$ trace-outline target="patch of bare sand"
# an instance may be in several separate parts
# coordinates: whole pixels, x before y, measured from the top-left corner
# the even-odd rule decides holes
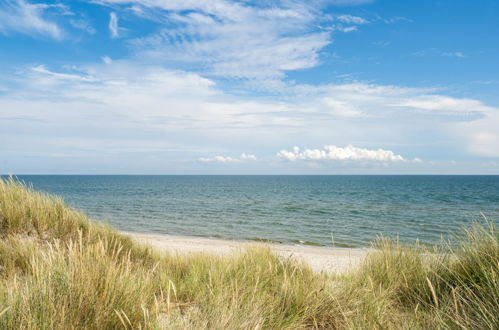
[[[257,245],[268,247],[277,255],[284,258],[292,258],[309,264],[312,269],[318,272],[336,273],[340,273],[355,269],[360,263],[367,253],[368,249],[357,249],[339,248],[319,247],[311,246],[275,244],[255,242],[245,242],[229,240],[195,237],[152,234],[147,234],[124,232],[124,234],[130,237],[135,241],[141,244],[145,244],[159,251],[163,251],[171,253],[206,253],[225,256],[241,250],[248,246]]]

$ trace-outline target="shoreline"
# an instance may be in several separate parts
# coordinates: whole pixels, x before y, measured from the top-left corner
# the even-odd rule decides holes
[[[293,245],[272,243],[253,241],[241,241],[224,239],[189,236],[182,236],[163,234],[141,233],[122,231],[120,232],[140,244],[146,245],[160,252],[176,253],[180,254],[203,253],[220,256],[228,256],[250,246],[261,246],[270,248],[271,251],[281,258],[292,258],[298,261],[307,263],[315,272],[336,273],[342,273],[350,271],[358,267],[366,255],[372,249],[354,248],[330,247],[325,247],[302,245]]]

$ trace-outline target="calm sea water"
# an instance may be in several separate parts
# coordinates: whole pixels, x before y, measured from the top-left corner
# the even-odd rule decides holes
[[[346,247],[365,247],[379,235],[398,236],[407,243],[417,239],[426,244],[439,244],[442,238],[459,231],[475,220],[481,221],[480,211],[495,221],[499,218],[499,176],[19,176],[18,179],[30,184],[36,189],[60,195],[71,205],[84,211],[92,217],[108,223],[122,230],[138,232],[201,236],[247,240],[262,239],[285,243],[313,244]]]

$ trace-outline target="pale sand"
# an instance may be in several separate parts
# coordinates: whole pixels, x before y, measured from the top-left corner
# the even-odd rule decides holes
[[[138,243],[145,244],[159,251],[163,251],[171,253],[180,253],[184,254],[193,253],[205,253],[224,256],[239,251],[247,246],[256,245],[268,247],[277,255],[284,258],[290,257],[300,261],[306,262],[314,270],[318,272],[336,273],[340,273],[353,270],[358,266],[369,250],[363,249],[334,248],[296,245],[273,244],[256,242],[246,242],[227,240],[197,237],[131,233],[132,232],[124,232],[124,234],[130,237]]]

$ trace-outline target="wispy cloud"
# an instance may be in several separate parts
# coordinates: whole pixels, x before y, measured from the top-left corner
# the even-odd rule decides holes
[[[383,47],[389,46],[392,43],[388,41],[374,41],[376,42],[371,42],[372,45]]]
[[[110,32],[111,38],[116,38],[119,36],[118,17],[116,13],[115,12],[111,12],[110,15],[108,27]]]
[[[282,77],[286,71],[315,67],[319,62],[319,51],[331,42],[331,31],[317,29],[323,20],[314,7],[301,2],[288,1],[266,6],[252,6],[243,2],[231,2],[222,0],[189,2],[183,1],[126,1],[99,1],[103,4],[121,4],[135,8],[132,13],[163,23],[168,22],[168,26],[148,36],[132,40],[131,44],[139,55],[153,61],[182,63],[218,76],[244,78]]]
[[[397,104],[394,104],[394,106],[410,107],[411,108],[430,111],[453,114],[461,113],[470,114],[478,112],[481,113],[487,113],[495,110],[493,108],[485,105],[481,102],[476,100],[463,98],[459,99],[440,95],[421,95],[409,98]]]
[[[463,58],[467,57],[461,52],[444,52],[443,51],[442,56],[452,57]]]
[[[392,24],[400,22],[406,22],[410,23],[414,21],[410,19],[402,16],[392,16],[394,17],[386,18],[379,17],[377,18],[387,24]]]
[[[114,61],[108,56],[102,56],[101,59],[105,64],[110,64]]]
[[[96,33],[97,31],[89,22],[87,19],[83,18],[78,18],[76,19],[70,19],[69,22],[71,25],[77,29],[84,31],[89,34],[92,35]]]
[[[0,0],[0,33],[7,34],[13,32],[21,33],[33,36],[47,36],[54,39],[62,39],[64,34],[62,30],[56,22],[52,21],[45,17],[46,12],[53,9],[63,15],[68,13],[65,6],[60,4],[54,5],[53,4],[39,3],[32,4],[24,0]]]
[[[70,73],[63,73],[55,72],[48,70],[46,66],[44,65],[37,65],[39,66],[35,66],[28,68],[31,72],[40,74],[45,77],[50,77],[55,79],[55,81],[66,80],[72,80],[84,82],[95,82],[98,80],[97,79],[87,75]]]
[[[340,15],[336,17],[336,21],[337,20],[343,23],[350,24],[356,24],[358,25],[371,23],[366,19],[358,16],[348,15]]]
[[[370,21],[364,18],[359,16],[355,16],[347,14],[339,15],[333,17],[333,23],[331,29],[334,31],[347,33],[357,31],[359,30],[358,26],[371,23]]]
[[[413,53],[413,55],[420,57],[429,56],[429,55],[436,56],[453,57],[458,58],[463,58],[467,57],[465,54],[459,51],[443,51],[436,48],[430,48],[432,49],[418,51]]]
[[[350,32],[358,31],[358,30],[357,26],[352,26],[344,27],[340,25],[335,27],[335,30],[338,31],[347,33]]]

